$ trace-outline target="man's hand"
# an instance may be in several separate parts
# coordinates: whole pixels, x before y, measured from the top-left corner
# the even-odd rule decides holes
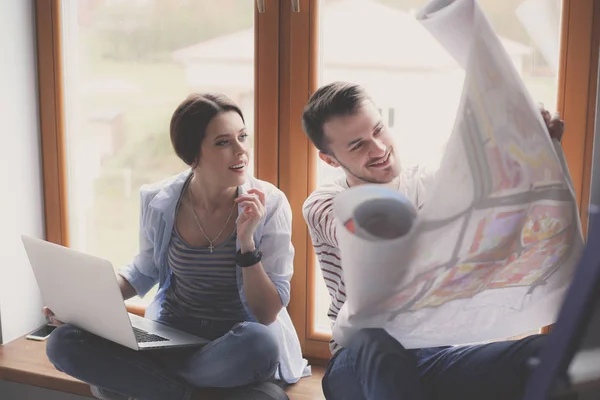
[[[559,142],[561,142],[564,131],[564,121],[560,119],[560,115],[557,111],[552,114],[541,105],[540,106],[540,111],[545,122],[551,139],[555,139]]]

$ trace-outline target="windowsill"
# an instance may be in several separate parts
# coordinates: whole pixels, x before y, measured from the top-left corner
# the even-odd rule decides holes
[[[45,348],[47,342],[29,340],[22,337],[0,346],[0,381],[8,381],[88,397],[92,397],[91,393],[87,384],[57,370],[47,359]],[[286,392],[291,400],[309,399],[318,400],[324,399],[321,388],[321,382],[324,372],[321,361],[312,365],[312,376],[301,379],[298,383],[286,388]]]
[[[29,340],[22,337],[0,346],[0,380],[9,381],[34,386],[90,397],[92,396],[88,385],[55,369],[47,358],[45,348],[47,342]]]

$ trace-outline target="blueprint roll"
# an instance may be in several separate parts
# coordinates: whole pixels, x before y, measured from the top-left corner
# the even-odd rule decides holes
[[[345,225],[348,230],[356,235],[365,239],[373,240],[384,239],[395,239],[405,235],[410,231],[416,218],[417,214],[416,209],[406,197],[400,194],[390,197],[385,197],[369,199],[356,207],[353,213],[352,218],[346,221]]]
[[[465,69],[465,80],[456,119],[438,170],[409,233],[394,239],[367,240],[343,226],[349,219],[362,234],[374,235],[370,224],[363,224],[383,207],[374,202],[367,209],[367,218],[355,212],[359,206],[377,199],[395,197],[390,188],[360,186],[337,194],[334,201],[337,240],[344,273],[346,298],[333,327],[333,338],[340,346],[348,346],[354,333],[366,328],[383,328],[407,349],[476,343],[514,336],[554,323],[584,245],[578,203],[561,146],[550,138],[543,119],[508,54],[475,0],[431,0],[416,18]],[[398,215],[393,210],[382,215]]]

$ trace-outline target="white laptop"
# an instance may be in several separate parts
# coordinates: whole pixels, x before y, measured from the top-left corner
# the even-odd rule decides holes
[[[22,234],[22,240],[46,306],[55,314],[58,320],[71,324],[96,335],[135,350],[147,350],[152,349],[203,345],[210,341],[127,312],[118,284],[112,264],[107,260],[76,251],[72,249]]]

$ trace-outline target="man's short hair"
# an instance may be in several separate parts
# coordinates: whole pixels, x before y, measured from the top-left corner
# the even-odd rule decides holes
[[[362,86],[351,83],[337,81],[321,87],[311,96],[304,110],[302,118],[303,129],[316,148],[324,153],[328,153],[328,144],[324,132],[324,124],[334,117],[351,115],[367,101],[373,101]]]

